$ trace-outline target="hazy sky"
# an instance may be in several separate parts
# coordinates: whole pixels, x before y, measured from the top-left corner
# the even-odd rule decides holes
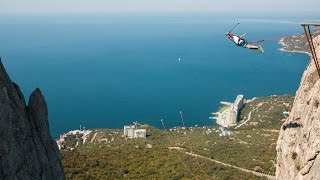
[[[34,13],[45,12],[59,13],[64,12],[98,12],[131,11],[205,11],[235,11],[235,10],[243,12],[276,11],[297,12],[301,11],[305,12],[319,10],[320,6],[320,0],[242,0],[0,0],[0,13],[19,13],[30,12]]]

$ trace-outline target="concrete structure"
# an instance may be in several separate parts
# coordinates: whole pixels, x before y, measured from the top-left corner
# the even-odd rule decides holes
[[[229,136],[234,134],[234,132],[232,131],[221,131],[219,134],[219,136],[228,136],[229,134]]]
[[[125,125],[124,128],[124,136],[127,137],[134,137],[135,133],[136,126],[134,125]]]
[[[146,138],[146,129],[136,129],[134,133],[134,138]]]
[[[134,124],[136,125],[125,125],[124,128],[124,136],[130,138],[146,138],[146,129],[137,129],[137,123]]]
[[[245,103],[244,96],[239,94],[234,102],[235,103],[224,102],[220,102],[221,104],[229,106],[227,109],[222,112],[211,113],[216,116],[210,118],[215,119],[216,119],[216,123],[220,125],[221,126],[226,127],[233,126],[237,124],[239,110],[242,108]]]

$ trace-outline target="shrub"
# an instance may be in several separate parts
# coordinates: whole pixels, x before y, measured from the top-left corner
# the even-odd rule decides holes
[[[291,157],[294,161],[297,157],[297,154],[298,153],[294,152],[291,154]]]

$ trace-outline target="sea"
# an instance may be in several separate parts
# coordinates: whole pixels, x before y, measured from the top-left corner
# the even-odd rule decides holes
[[[46,99],[49,111],[49,122],[52,136],[56,138],[60,134],[76,129],[81,125],[87,129],[102,128],[121,128],[136,121],[142,124],[148,124],[162,129],[161,118],[166,128],[182,126],[180,111],[182,113],[186,126],[208,126],[215,125],[215,121],[210,119],[211,113],[217,111],[220,106],[220,101],[234,101],[238,94],[243,94],[247,99],[264,96],[288,94],[294,94],[298,88],[302,74],[309,61],[309,57],[304,54],[291,53],[279,51],[278,39],[261,43],[264,48],[264,53],[235,46],[224,34],[237,23],[241,23],[232,33],[240,35],[247,32],[245,37],[249,41],[300,34],[304,32],[299,23],[305,19],[292,16],[277,16],[263,17],[247,15],[243,16],[219,13],[114,13],[92,14],[0,14],[0,54],[2,61],[11,77],[21,88],[27,101],[32,91],[39,86]]]

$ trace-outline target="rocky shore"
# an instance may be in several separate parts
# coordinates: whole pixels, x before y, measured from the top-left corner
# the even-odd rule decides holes
[[[300,53],[306,54],[310,56],[311,55],[309,52],[309,46],[307,42],[306,38],[304,34],[299,35],[289,36],[288,36],[281,38],[279,42],[278,42],[282,47],[278,49],[281,51],[289,52]],[[316,30],[312,32],[314,38],[319,35],[320,35],[320,30]],[[320,42],[316,39],[314,41],[316,45],[319,45]]]

